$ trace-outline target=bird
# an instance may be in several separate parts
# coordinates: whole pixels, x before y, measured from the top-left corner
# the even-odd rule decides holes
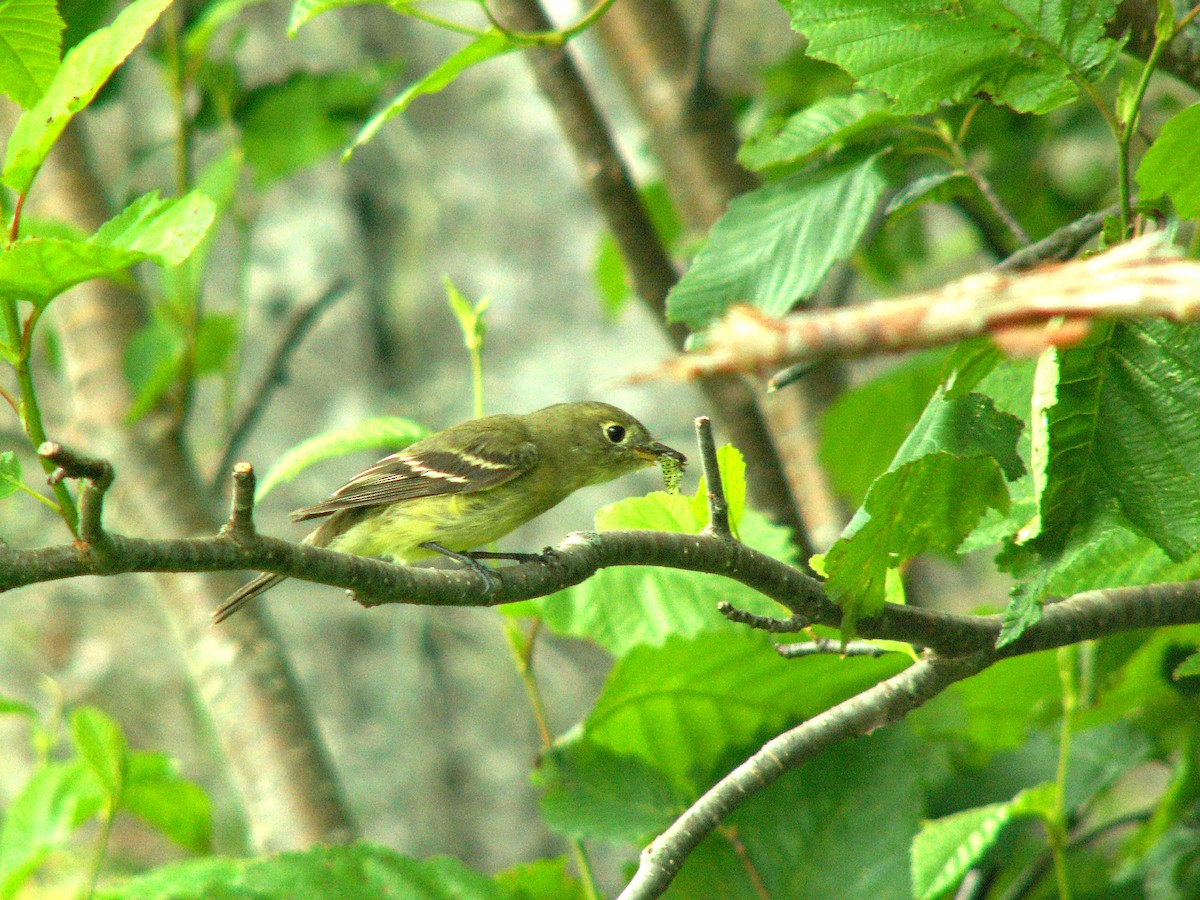
[[[477,558],[527,559],[530,554],[492,554],[470,551],[496,540],[548,510],[579,489],[606,482],[657,463],[673,475],[687,463],[682,453],[654,439],[642,423],[620,408],[596,400],[559,403],[523,415],[498,414],[461,422],[417,441],[357,474],[320,503],[292,511],[292,521],[325,520],[303,539],[306,544],[357,555],[384,557],[402,565],[443,555],[495,577]],[[213,614],[213,625],[224,621],[250,601],[287,577],[265,571],[227,598]]]

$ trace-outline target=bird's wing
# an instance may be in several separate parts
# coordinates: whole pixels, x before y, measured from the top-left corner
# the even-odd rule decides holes
[[[456,449],[436,448],[422,449],[421,442],[383,459],[348,482],[321,503],[293,511],[290,517],[296,522],[326,516],[343,510],[382,505],[441,494],[474,492],[495,487],[528,472],[538,462],[537,446],[528,440],[516,441],[484,433],[475,436]]]

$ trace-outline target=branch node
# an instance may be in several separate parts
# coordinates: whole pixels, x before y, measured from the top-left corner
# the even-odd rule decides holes
[[[717,605],[718,611],[732,622],[772,633],[792,634],[802,631],[812,624],[810,620],[803,616],[795,614],[785,619],[758,615],[734,606],[726,601],[720,601]]]
[[[708,498],[709,522],[701,532],[728,539],[733,539],[729,518],[729,511],[720,472],[712,430],[711,421],[706,415],[695,418],[695,425]]]
[[[253,516],[256,480],[252,465],[247,462],[239,462],[232,467],[232,492],[229,517],[220,529],[219,536],[241,542],[254,537],[256,533]]]
[[[94,555],[97,560],[102,562],[112,553],[111,538],[104,530],[102,520],[104,496],[114,480],[114,469],[107,460],[84,455],[53,441],[46,441],[38,447],[37,454],[57,466],[47,477],[47,482],[52,485],[60,483],[65,478],[80,480],[79,497],[79,538],[83,550]]]

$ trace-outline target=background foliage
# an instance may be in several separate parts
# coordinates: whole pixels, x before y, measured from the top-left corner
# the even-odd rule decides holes
[[[761,181],[736,199],[698,246],[688,244],[659,184],[643,191],[668,242],[691,255],[665,313],[697,336],[736,302],[778,315],[803,304],[898,293],[986,265],[1115,200],[1104,243],[1156,226],[1195,249],[1200,123],[1193,90],[1154,76],[1156,54],[1193,29],[1190,10],[1161,2],[1150,61],[1121,53],[1126,37],[1109,33],[1115,2],[784,2],[799,48],[761,72],[735,101],[744,138],[738,160]],[[613,889],[636,851],[766,740],[907,667],[914,655],[892,645],[883,656],[780,658],[769,635],[732,624],[715,611],[718,599],[769,616],[772,603],[718,577],[633,566],[609,569],[565,593],[505,608],[505,628],[545,740],[533,769],[542,818],[564,854],[491,873],[446,855],[420,859],[368,842],[241,859],[215,854],[210,799],[163,754],[130,749],[118,723],[94,707],[4,701],[0,713],[20,723],[32,765],[6,803],[0,835],[0,896],[33,896],[50,884],[107,897],[587,897]],[[5,388],[25,443],[0,457],[0,490],[9,505],[43,502],[76,531],[75,499],[63,484],[46,493],[20,460],[47,437],[43,399],[54,394],[54,337],[40,317],[70,287],[100,277],[143,286],[155,305],[124,362],[135,397],[130,421],[169,408],[185,428],[198,391],[216,389],[229,427],[244,348],[258,340],[252,315],[205,303],[205,270],[217,228],[243,228],[269,186],[340,153],[365,153],[419,97],[449,88],[467,69],[520,49],[559,46],[591,27],[604,2],[561,31],[528,34],[505,29],[474,3],[452,22],[419,3],[375,3],[463,40],[426,74],[404,71],[390,58],[327,72],[293,71],[268,84],[244,84],[232,46],[255,0],[183,4],[143,0],[124,5],[13,0],[0,4],[0,89],[24,111],[9,134],[3,171],[10,228],[0,258],[0,354],[12,369]],[[1193,897],[1199,892],[1196,674],[1178,669],[1200,642],[1200,625],[1128,634],[1005,661],[951,688],[898,725],[841,745],[746,800],[689,859],[670,891],[676,897],[922,897]],[[889,601],[947,602],[928,559],[966,558],[970,607],[1006,611],[1005,644],[1021,635],[1049,600],[1087,590],[1200,576],[1200,432],[1195,428],[1200,340],[1194,324],[1098,321],[1085,341],[1017,361],[976,342],[861,371],[823,416],[821,462],[854,515],[819,561],[829,596],[843,608],[843,636]],[[179,108],[175,189],[132,197],[94,233],[21,214],[47,156],[77,113],[119,91],[120,66],[140,46]],[[542,630],[603,649],[611,666],[594,701],[575,725],[552,732],[539,705],[534,649]],[[400,445],[424,433],[425,423],[392,416],[308,439],[283,457],[261,487],[264,494],[333,455]],[[689,494],[650,493],[601,508],[595,528],[698,532],[707,522],[704,485]],[[804,564],[788,532],[746,506],[742,457],[727,447],[721,465],[739,539],[785,563]],[[181,849],[178,861],[141,867],[108,845],[114,822],[133,815]],[[610,315],[622,315],[625,272],[611,242],[597,248],[597,286]],[[450,286],[482,404],[483,313]],[[292,36],[327,16],[365,13],[346,0],[297,0],[289,11]],[[588,853],[615,860],[597,888]]]

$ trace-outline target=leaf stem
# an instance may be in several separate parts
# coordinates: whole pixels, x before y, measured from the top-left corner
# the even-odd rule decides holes
[[[106,853],[117,804],[111,798],[105,802],[98,836],[91,863],[87,885],[81,896],[81,900],[91,900],[98,881],[101,867]]]
[[[14,367],[17,377],[19,392],[18,414],[22,427],[34,448],[41,446],[47,439],[30,364],[33,331],[41,310],[36,306],[23,326],[20,320],[17,300],[10,296],[5,296],[0,299],[0,314],[3,318],[7,333],[14,342],[19,342]],[[75,503],[66,485],[61,481],[51,485],[57,501],[58,511],[74,536],[78,536],[78,514]],[[41,464],[48,475],[56,467],[48,460],[42,458]]]
[[[1079,701],[1077,675],[1078,654],[1074,645],[1058,648],[1057,657],[1062,694],[1062,716],[1052,818],[1046,825],[1052,854],[1059,900],[1072,900],[1066,857],[1068,831],[1066,822],[1065,791],[1068,772],[1073,719]]]

